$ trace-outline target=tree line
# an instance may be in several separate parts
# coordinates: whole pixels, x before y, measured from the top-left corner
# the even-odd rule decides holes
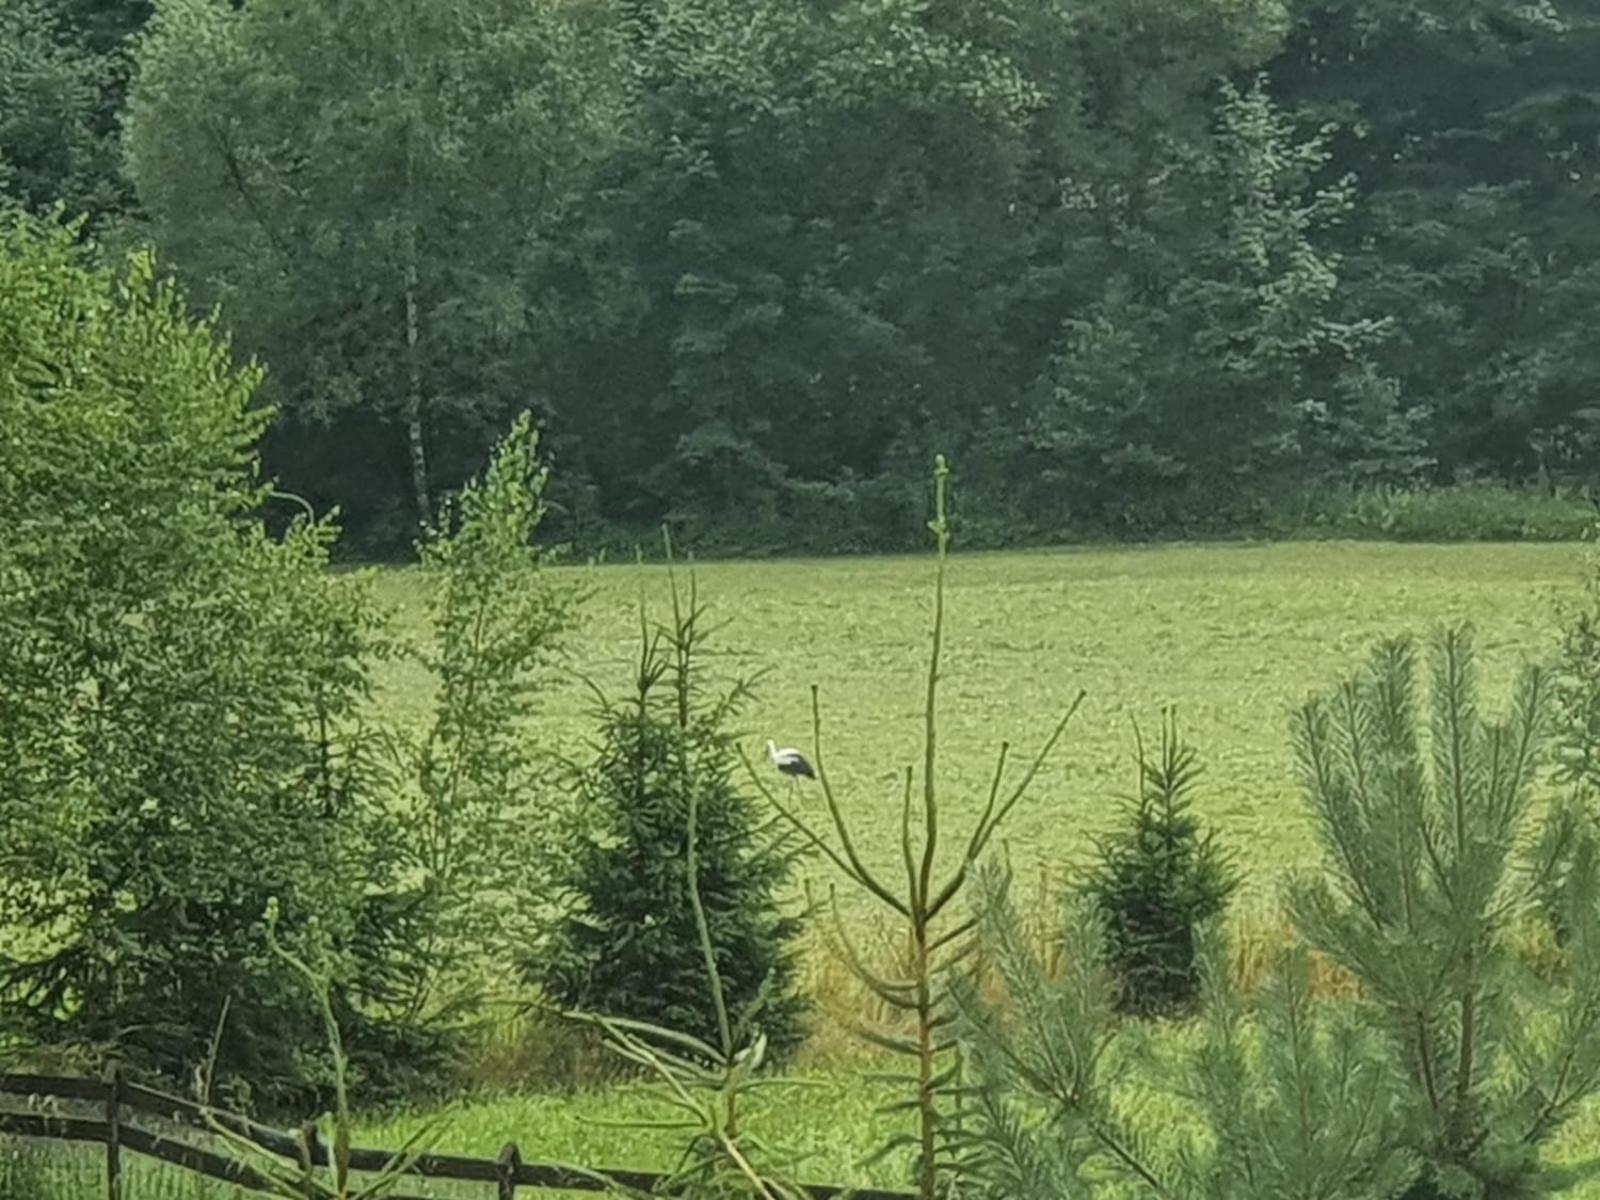
[[[834,546],[896,546],[922,517],[921,466],[935,447],[954,454],[976,538],[1236,527],[1306,489],[1493,479],[1554,484],[1586,477],[1600,455],[1599,352],[1587,330],[1600,290],[1594,205],[1600,194],[1600,5],[1593,0],[1187,0],[996,0],[582,0],[566,4],[168,0],[0,0],[0,188],[25,207],[88,215],[90,235],[111,246],[148,242],[200,307],[220,306],[238,352],[267,365],[261,396],[280,413],[263,449],[268,471],[320,510],[338,504],[354,543],[370,552],[409,548],[416,525],[475,468],[514,412],[534,409],[553,465],[551,530],[584,542],[669,521],[708,539]]]

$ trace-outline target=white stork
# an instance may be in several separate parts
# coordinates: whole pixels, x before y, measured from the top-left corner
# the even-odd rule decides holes
[[[815,779],[815,773],[811,765],[799,751],[792,748],[778,748],[772,740],[767,740],[767,749],[769,756],[781,774],[794,778],[802,777]]]

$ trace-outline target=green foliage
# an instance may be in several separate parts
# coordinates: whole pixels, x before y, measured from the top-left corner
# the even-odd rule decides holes
[[[732,551],[902,549],[935,429],[966,464],[970,544],[1258,528],[1261,507],[1310,487],[1363,496],[1305,516],[1336,530],[1391,537],[1542,536],[1571,528],[1568,508],[1426,494],[1427,485],[1478,475],[1506,485],[1580,485],[1600,462],[1600,361],[1586,327],[1600,295],[1593,208],[1600,98],[1589,67],[1600,47],[1593,1],[1248,0],[1185,4],[1087,0],[1068,13],[1046,0],[986,4],[681,0],[470,6],[451,0],[319,5],[163,0],[147,37],[133,41],[152,5],[104,0],[0,1],[0,188],[27,207],[89,212],[106,233],[146,236],[274,371],[263,392],[285,415],[262,449],[270,468],[320,509],[339,504],[355,551],[404,555],[436,500],[470,474],[514,413],[534,404],[559,471],[550,501],[559,536],[624,547],[664,520],[702,546]]]
[[[281,896],[288,940],[318,914],[340,935],[353,906],[338,825],[319,799],[338,790],[347,764],[343,734],[368,687],[363,657],[375,637],[375,616],[363,587],[327,573],[331,527],[298,520],[280,542],[267,537],[254,514],[267,492],[255,479],[250,454],[266,415],[249,407],[259,371],[236,367],[211,326],[188,319],[181,296],[137,256],[118,270],[88,266],[72,249],[70,231],[10,218],[0,230],[0,356],[0,509],[9,514],[0,556],[0,823],[0,997],[9,1018],[36,1042],[103,1049],[146,1071],[183,1079],[226,1007],[230,1031],[217,1066],[223,1080],[249,1079],[259,1099],[277,1100],[320,1077],[307,1006],[273,963],[259,918],[268,895]]]
[[[1297,6],[1292,34],[1272,68],[1279,97],[1289,109],[1338,125],[1332,169],[1357,175],[1364,201],[1335,240],[1352,300],[1394,318],[1395,334],[1377,355],[1380,372],[1396,380],[1406,409],[1423,416],[1429,453],[1446,479],[1466,467],[1514,481],[1537,476],[1578,483],[1592,476],[1596,450],[1594,348],[1581,331],[1597,294],[1595,227],[1581,216],[1593,203],[1600,101],[1591,64],[1600,48],[1600,16],[1588,0],[1557,0],[1531,7],[1509,0],[1372,2],[1368,0],[1319,0]]]
[[[1299,944],[1278,952],[1265,992],[1252,1002],[1238,995],[1221,939],[1212,936],[1206,956],[1205,1018],[1196,1044],[1181,1065],[1180,1093],[1189,1096],[1203,1112],[1208,1144],[1191,1143],[1179,1160],[1192,1197],[1216,1200],[1314,1200],[1390,1200],[1413,1184],[1421,1165],[1407,1146],[1403,1080],[1390,1045],[1346,1002],[1314,999],[1306,950]]]
[[[1579,785],[1591,798],[1600,794],[1600,553],[1593,544],[1587,549],[1584,605],[1564,613],[1561,647],[1556,666],[1554,684],[1556,711],[1555,743],[1558,769],[1565,781]]]
[[[1480,716],[1472,639],[1465,629],[1452,629],[1435,637],[1428,658],[1431,685],[1424,726],[1418,720],[1413,647],[1406,639],[1384,643],[1361,674],[1297,712],[1293,729],[1303,786],[1323,834],[1330,879],[1302,879],[1292,891],[1292,912],[1309,942],[1351,972],[1362,988],[1362,1003],[1396,1046],[1408,1081],[1406,1104],[1418,1152],[1428,1161],[1434,1195],[1515,1195],[1536,1188],[1536,1150],[1600,1084],[1600,962],[1594,956],[1597,887],[1593,830],[1559,809],[1536,839],[1530,792],[1550,717],[1551,683],[1547,673],[1529,669],[1518,684],[1507,720],[1495,722]],[[1575,939],[1548,977],[1529,977],[1513,954],[1512,935],[1521,922],[1536,918],[1540,901],[1553,906]]]
[[[88,215],[99,225],[128,205],[128,190],[120,174],[116,123],[129,67],[120,36],[143,19],[145,3],[120,3],[94,14],[94,0],[3,0],[0,4],[0,197],[42,214],[60,204],[73,217]]]
[[[708,998],[715,1015],[716,1039],[710,1041],[647,1022],[597,1014],[574,1014],[602,1030],[608,1048],[650,1075],[657,1096],[674,1114],[665,1124],[681,1133],[687,1143],[677,1168],[648,1194],[707,1198],[751,1196],[767,1200],[801,1200],[808,1193],[773,1176],[767,1166],[773,1153],[740,1124],[747,1100],[765,1085],[782,1086],[778,1081],[758,1076],[767,1061],[768,1036],[748,1021],[753,1012],[740,1013],[737,1026],[729,1006],[717,950],[700,887],[699,795],[691,788],[687,795],[687,823],[684,858],[686,895],[692,912]],[[612,1185],[611,1189],[642,1197],[648,1193]]]
[[[386,640],[366,581],[328,572],[333,527],[297,519],[278,541],[265,533],[251,454],[267,415],[249,406],[258,370],[237,368],[210,326],[187,319],[180,296],[138,257],[120,274],[83,265],[67,231],[16,218],[6,228],[4,275],[9,360],[17,365],[1,389],[0,500],[14,516],[0,559],[3,755],[15,766],[0,789],[4,873],[0,877],[0,1002],[8,1024],[33,1043],[115,1053],[138,1070],[183,1079],[226,1011],[217,1079],[273,1105],[333,1083],[310,1003],[267,949],[259,915],[268,895],[279,898],[286,941],[320,921],[340,962],[334,1006],[357,1082],[375,1097],[437,1069],[490,957],[509,955],[547,900],[552,872],[537,870],[543,796],[528,730],[536,679],[569,621],[573,594],[542,572],[534,545],[544,479],[531,420],[518,419],[483,479],[466,486],[421,548],[434,601],[432,645],[411,652],[438,685],[434,719],[419,736],[367,720],[368,670],[382,655],[409,651]]]
[[[428,522],[440,481],[453,486],[479,464],[495,432],[526,406],[546,318],[528,280],[564,269],[541,235],[588,162],[614,138],[618,26],[590,21],[585,7],[500,1],[488,7],[441,0],[320,6],[273,0],[236,7],[202,0],[168,0],[140,46],[138,75],[127,113],[128,166],[156,243],[205,303],[217,302],[245,348],[275,366],[269,393],[285,415],[273,442],[291,484],[318,504],[339,503],[364,535],[379,521],[390,544],[408,545],[418,518]]]
[[[1393,486],[1313,489],[1302,492],[1290,503],[1269,508],[1268,528],[1291,536],[1318,535],[1383,538],[1401,541],[1574,541],[1586,537],[1596,524],[1597,512],[1591,501],[1566,488],[1545,493],[1531,488],[1482,482],[1439,487]]]
[[[293,1169],[207,1110],[206,1116],[211,1132],[234,1149],[236,1158],[267,1178],[269,1193],[290,1200],[380,1200],[402,1185],[420,1152],[416,1149],[436,1133],[442,1121],[424,1122],[372,1177],[356,1182],[351,1170],[353,1117],[349,1084],[350,1066],[333,1000],[337,959],[314,921],[309,938],[313,958],[304,959],[284,947],[275,937],[280,911],[276,899],[269,901],[265,917],[267,937],[273,953],[308,988],[322,1025],[332,1069],[334,1110],[323,1118],[334,1127],[326,1176],[313,1164],[307,1137],[301,1136],[301,1162]],[[201,1104],[208,1103],[210,1081],[201,1076]]]
[[[1170,1195],[1171,1181],[1157,1160],[1146,1131],[1121,1108],[1112,1093],[1112,1083],[1136,1062],[1119,1033],[1114,1011],[1115,989],[1103,966],[1101,950],[1104,935],[1093,907],[1080,899],[1067,903],[1060,935],[1061,970],[1049,973],[1029,940],[1009,895],[1009,877],[990,865],[980,875],[975,905],[980,968],[951,978],[950,988],[966,1070],[961,1109],[946,1131],[947,1146],[972,1194],[994,1198],[1022,1196],[1062,1200],[1093,1188],[1090,1178]],[[991,970],[1004,985],[1004,1005],[986,999],[981,985]]]
[[[1072,249],[1105,264],[1106,279],[1061,322],[1052,350],[1025,403],[1003,412],[990,438],[997,464],[1010,470],[1022,509],[1038,524],[1059,526],[1069,514],[1103,526],[1133,530],[1169,527],[1190,520],[1237,523],[1247,516],[1246,495],[1285,475],[1356,469],[1405,476],[1416,438],[1407,438],[1395,401],[1371,370],[1367,351],[1386,334],[1386,326],[1353,310],[1340,291],[1338,263],[1322,246],[1326,231],[1347,215],[1355,202],[1349,181],[1323,182],[1329,155],[1325,135],[1304,135],[1259,81],[1247,92],[1224,86],[1209,130],[1153,133],[1164,164],[1156,180],[1119,208],[1130,252],[1109,254],[1088,195]],[[1211,81],[1190,78],[1181,83],[1197,90]]]
[[[565,1007],[624,1016],[717,1045],[727,1040],[726,1014],[734,1014],[733,1040],[745,1048],[758,1033],[777,1059],[793,1051],[803,1038],[806,1001],[795,990],[801,920],[783,911],[783,891],[792,876],[793,851],[735,782],[736,752],[726,726],[750,695],[750,683],[742,680],[723,696],[708,695],[699,670],[708,628],[692,582],[684,605],[674,582],[672,622],[652,630],[641,602],[639,655],[633,693],[625,703],[603,703],[598,756],[578,775],[580,838],[564,882],[568,906],[547,939],[527,961],[526,970],[554,1002]],[[688,887],[684,833],[690,812],[696,816],[695,889]],[[708,995],[699,924],[708,926],[717,983]]]
[[[572,618],[576,593],[544,570],[534,539],[541,520],[546,473],[539,464],[537,435],[526,413],[513,424],[480,480],[469,481],[426,534],[420,548],[431,628],[427,644],[399,648],[428,673],[436,688],[431,721],[419,737],[402,728],[386,729],[371,786],[379,789],[367,832],[370,876],[391,881],[374,914],[374,935],[387,941],[391,971],[381,998],[411,1019],[459,1017],[474,1003],[484,961],[509,954],[526,940],[548,899],[553,877],[546,845],[553,809],[532,731],[542,671],[551,664]]]
[[[1061,1200],[1079,1196],[1389,1200],[1409,1183],[1418,1169],[1402,1144],[1401,1086],[1389,1046],[1352,1012],[1312,1000],[1303,950],[1281,954],[1265,992],[1250,1001],[1239,995],[1230,980],[1226,952],[1214,928],[1206,939],[1203,1019],[1179,1052],[1157,1059],[1114,1017],[1115,986],[1098,951],[1104,934],[1093,905],[1079,898],[1067,904],[1059,944],[1061,969],[1047,971],[1014,909],[1006,876],[991,868],[984,876],[977,903],[984,955],[977,970],[952,981],[969,1072],[965,1103],[953,1142],[970,1195]],[[1148,1099],[1154,1085],[1165,1084],[1201,1121],[1177,1139]],[[1004,987],[1003,1003],[984,998],[991,973]],[[1146,1103],[1130,1104],[1129,1094],[1146,1096]]]
[[[1200,965],[1195,941],[1200,928],[1221,915],[1239,883],[1212,831],[1204,831],[1192,810],[1191,795],[1200,773],[1195,749],[1180,740],[1175,712],[1164,712],[1160,757],[1147,754],[1141,738],[1138,747],[1139,790],[1119,830],[1101,841],[1087,890],[1104,923],[1106,961],[1118,985],[1118,1008],[1138,1015],[1171,1015],[1189,1009],[1200,995]]]

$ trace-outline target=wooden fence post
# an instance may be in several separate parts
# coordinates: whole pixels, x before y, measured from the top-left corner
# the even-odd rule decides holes
[[[113,1065],[108,1073],[106,1081],[106,1167],[108,1200],[122,1200],[122,1172],[120,1156],[121,1143],[120,1122],[123,1097],[121,1065]]]
[[[514,1200],[517,1184],[517,1174],[522,1164],[522,1160],[519,1149],[514,1142],[508,1142],[502,1149],[496,1161],[498,1176],[497,1200]]]

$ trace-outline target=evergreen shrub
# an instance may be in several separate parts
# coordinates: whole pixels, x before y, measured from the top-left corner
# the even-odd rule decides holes
[[[1148,754],[1141,738],[1137,750],[1139,785],[1136,799],[1127,807],[1122,827],[1101,842],[1087,889],[1103,921],[1105,959],[1117,983],[1117,1008],[1141,1016],[1174,1015],[1192,1007],[1200,994],[1200,972],[1195,939],[1200,926],[1221,916],[1239,881],[1224,851],[1192,811],[1192,795],[1201,771],[1194,748],[1180,740],[1175,714],[1169,709],[1164,715],[1159,753]]]
[[[627,1017],[717,1044],[719,1032],[689,887],[685,839],[691,799],[697,810],[699,891],[728,1010],[739,1017],[739,1043],[755,1028],[764,1034],[772,1056],[780,1060],[802,1042],[807,1001],[796,991],[801,916],[785,911],[782,899],[795,864],[789,838],[774,835],[754,800],[733,781],[739,760],[727,725],[752,693],[744,682],[719,697],[703,692],[697,671],[705,636],[704,613],[691,588],[688,607],[681,607],[675,586],[672,624],[652,631],[641,612],[641,647],[633,693],[625,702],[603,704],[598,753],[577,775],[581,824],[565,882],[565,911],[524,969],[551,1001],[569,1008]]]

